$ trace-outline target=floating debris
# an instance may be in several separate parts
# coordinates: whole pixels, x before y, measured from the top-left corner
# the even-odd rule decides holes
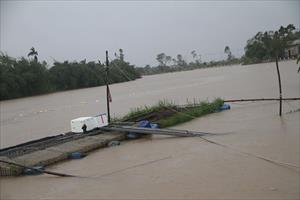
[[[35,166],[31,168],[26,168],[23,170],[23,174],[28,175],[39,175],[43,173],[42,171],[45,169],[44,166],[38,165],[39,166]]]
[[[231,109],[231,106],[229,104],[225,104],[225,103],[220,107],[220,111],[227,110]]]
[[[78,159],[82,158],[86,156],[87,155],[80,152],[72,152],[69,156],[70,159]]]
[[[114,141],[110,141],[108,144],[109,147],[116,146],[120,145],[121,144],[120,141],[112,140]]]

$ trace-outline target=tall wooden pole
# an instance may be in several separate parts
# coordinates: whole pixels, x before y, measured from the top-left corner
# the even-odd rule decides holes
[[[109,88],[108,78],[109,74],[109,66],[108,55],[108,51],[106,51],[106,76],[105,80],[106,84],[106,95],[107,105],[107,109],[108,123],[110,123],[110,112],[109,97],[110,93]]]
[[[279,84],[279,96],[280,94],[279,99],[280,99],[279,106],[279,116],[283,115],[282,114],[282,91],[281,80],[279,68],[278,63],[278,55],[276,55],[276,66],[278,78]]]

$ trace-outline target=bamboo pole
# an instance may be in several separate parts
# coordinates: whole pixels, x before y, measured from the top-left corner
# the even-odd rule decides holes
[[[282,114],[282,90],[281,79],[278,63],[278,55],[276,55],[276,66],[278,78],[279,86],[279,116],[283,115]]]
[[[262,98],[246,99],[234,99],[224,100],[224,102],[237,102],[252,101],[275,101],[290,100],[300,100],[300,97],[295,97],[297,98]]]
[[[17,166],[23,168],[32,169],[30,170],[36,171],[42,173],[58,176],[65,177],[76,177],[78,176],[67,174],[61,173],[49,171],[41,169],[36,169],[36,168],[23,165],[13,162],[4,160],[0,160],[0,162],[8,164]]]
[[[110,107],[109,103],[110,105],[109,94],[110,96],[109,85],[108,79],[109,73],[109,66],[108,55],[108,51],[106,51],[106,75],[105,79],[106,85],[106,94],[107,106],[107,110],[108,122],[109,124],[111,120],[110,115]]]
[[[166,135],[184,137],[202,136],[207,135],[215,135],[214,133],[202,132],[195,131],[181,130],[177,129],[157,128],[147,128],[131,126],[125,126],[127,125],[123,126],[111,126],[101,127],[100,130],[107,131],[112,131],[129,132],[134,133],[149,134]]]

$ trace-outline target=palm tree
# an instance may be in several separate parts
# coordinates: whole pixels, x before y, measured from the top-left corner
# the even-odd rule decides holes
[[[119,53],[120,57],[119,57],[122,62],[124,61],[124,54],[123,49],[119,49]]]
[[[197,58],[197,54],[195,50],[193,50],[192,52],[191,50],[191,54],[194,60],[195,59]]]
[[[38,53],[33,46],[30,50],[30,51],[27,56],[29,56],[27,57],[33,56],[35,61],[36,61],[37,63],[38,59],[37,57]]]
[[[224,50],[224,54],[225,52],[228,56],[228,60],[231,60],[232,56],[231,50],[230,50],[229,46],[226,46]]]

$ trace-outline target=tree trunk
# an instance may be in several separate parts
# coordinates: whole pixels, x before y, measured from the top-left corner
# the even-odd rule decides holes
[[[281,80],[279,68],[278,63],[278,55],[276,55],[276,66],[278,78],[279,84],[279,100],[280,98],[279,105],[279,116],[283,115],[282,114],[282,91]]]

